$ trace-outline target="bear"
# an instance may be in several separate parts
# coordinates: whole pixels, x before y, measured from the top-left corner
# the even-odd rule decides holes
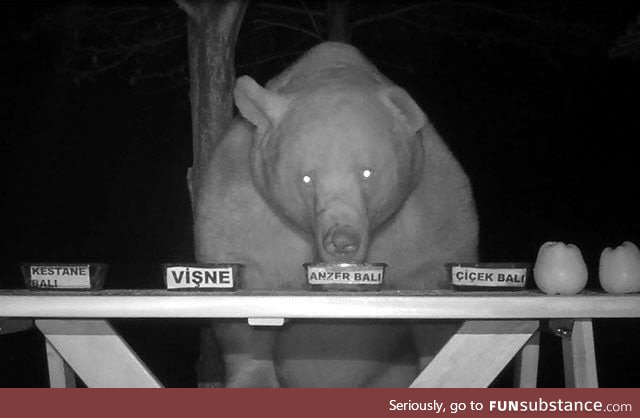
[[[193,206],[196,259],[200,262],[236,262],[244,264],[242,289],[253,290],[301,291],[307,288],[304,263],[386,263],[385,289],[417,290],[448,289],[444,263],[477,261],[478,223],[470,180],[421,109],[406,91],[383,76],[354,46],[328,41],[314,47],[263,87],[247,76],[238,77],[233,95],[239,113],[206,164]],[[246,320],[226,319],[211,321],[221,350],[226,377],[225,387],[407,387],[458,327],[460,323],[440,321],[291,320],[281,327],[250,327]],[[210,345],[203,341],[200,364],[206,366]]]

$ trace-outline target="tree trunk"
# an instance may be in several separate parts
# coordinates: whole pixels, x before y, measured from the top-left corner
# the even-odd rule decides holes
[[[190,76],[190,96],[192,120],[193,166],[187,171],[187,182],[193,207],[202,180],[201,176],[207,160],[231,122],[233,114],[233,100],[232,91],[235,80],[234,58],[237,36],[247,5],[247,0],[175,0],[186,13],[188,21],[188,45]],[[201,331],[201,349],[197,369],[198,387],[220,387],[224,381],[224,371],[220,355],[220,350],[212,326],[204,326]]]
[[[208,158],[230,123],[233,115],[233,104],[232,91],[235,80],[234,58],[237,37],[247,4],[247,0],[175,0],[188,15],[188,43],[190,78],[190,96],[192,120],[193,165],[186,175],[192,201],[194,203],[203,168]]]
[[[349,0],[328,0],[327,10],[328,30],[328,39],[331,41],[337,41],[349,43],[351,42],[351,28],[349,20]]]

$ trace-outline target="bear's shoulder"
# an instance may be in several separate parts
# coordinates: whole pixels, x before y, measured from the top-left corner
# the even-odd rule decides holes
[[[309,50],[299,61],[306,61],[315,63],[332,62],[341,62],[362,65],[370,65],[368,61],[358,49],[348,44],[340,42],[324,42]]]
[[[287,94],[293,94],[330,85],[341,85],[355,87],[375,86],[390,83],[364,55],[356,48],[348,44],[337,42],[324,42],[312,48],[281,74],[268,82],[265,87],[269,90]]]

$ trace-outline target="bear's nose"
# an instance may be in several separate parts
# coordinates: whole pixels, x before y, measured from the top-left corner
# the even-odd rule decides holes
[[[356,253],[360,245],[360,236],[354,228],[349,226],[338,226],[340,227],[335,227],[326,234],[324,241],[325,249],[330,253],[334,255],[350,255]]]

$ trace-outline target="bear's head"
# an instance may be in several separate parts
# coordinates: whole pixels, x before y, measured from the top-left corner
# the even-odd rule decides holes
[[[247,76],[238,79],[234,95],[241,114],[256,127],[252,156],[252,174],[256,187],[273,208],[298,228],[314,236],[318,257],[322,262],[364,262],[372,236],[401,208],[422,174],[423,152],[420,132],[426,120],[422,111],[405,91],[395,86],[382,86],[366,88],[325,87],[292,95],[283,95],[263,88]]]

